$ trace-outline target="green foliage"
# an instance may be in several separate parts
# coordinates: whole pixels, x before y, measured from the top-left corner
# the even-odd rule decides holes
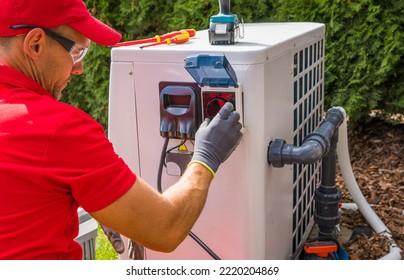
[[[95,248],[95,254],[96,260],[118,260],[119,256],[108,239],[108,238],[104,233],[100,226],[98,226],[97,230],[97,234]]]
[[[167,20],[169,30],[177,30],[179,26],[181,30],[182,29],[188,29],[192,28],[196,30],[204,29],[208,28],[209,24],[208,18],[205,18],[207,14],[215,13],[216,4],[214,5],[213,1],[205,0],[178,0],[174,2],[173,10]]]
[[[322,22],[326,24],[326,102],[327,106],[337,105],[345,108],[352,121],[359,122],[367,117],[372,110],[380,110],[386,113],[398,113],[404,111],[404,77],[403,60],[404,46],[403,19],[404,6],[403,1],[385,0],[363,0],[359,1],[339,0],[330,1],[318,0],[301,0],[287,1],[278,1],[276,16],[272,19],[280,21],[311,21]]]
[[[388,113],[404,112],[404,71],[403,64],[404,40],[403,25],[404,1],[386,0],[268,0],[232,0],[231,11],[246,22],[309,21],[326,23],[326,80],[326,107],[336,105],[345,107],[352,121],[358,122],[366,118],[371,111],[376,109]],[[183,0],[169,1],[129,0],[122,1],[112,0],[84,0],[90,12],[98,18],[112,26],[123,34],[123,40],[131,40],[135,38],[143,38],[165,33],[174,30],[193,28],[197,30],[208,28],[210,16],[219,13],[218,0]],[[85,60],[85,74],[72,80],[71,85],[65,91],[63,100],[79,107],[90,114],[106,127],[107,119],[110,55],[110,49],[93,44],[89,53]]]

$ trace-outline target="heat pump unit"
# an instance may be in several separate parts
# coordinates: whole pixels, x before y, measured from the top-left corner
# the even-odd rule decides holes
[[[212,183],[205,208],[192,230],[216,255],[223,259],[290,259],[307,238],[313,225],[314,203],[313,199],[315,189],[320,182],[320,163],[305,165],[296,164],[275,169],[267,163],[267,148],[272,139],[279,138],[298,146],[309,133],[313,132],[322,120],[324,93],[324,46],[325,25],[318,23],[253,23],[244,25],[244,38],[234,45],[210,45],[207,30],[198,31],[188,43],[156,46],[143,48],[132,46],[113,48],[110,79],[108,135],[118,153],[128,164],[134,172],[152,185],[157,186],[159,165],[164,143],[169,138],[168,149],[174,148],[167,156],[161,179],[163,191],[178,180],[193,151],[192,133],[198,126],[205,115],[230,100],[243,115],[243,138],[236,150],[219,169]],[[187,238],[173,253],[161,253],[146,249],[146,259],[211,259],[210,255],[191,238]],[[198,75],[206,71],[198,68],[199,59],[206,59],[209,75],[208,83],[198,83],[189,68],[197,67]]]

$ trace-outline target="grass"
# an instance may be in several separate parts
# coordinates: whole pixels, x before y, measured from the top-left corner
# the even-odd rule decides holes
[[[118,255],[111,244],[106,236],[100,226],[98,226],[97,233],[95,251],[96,249],[96,260],[115,260],[120,259]]]

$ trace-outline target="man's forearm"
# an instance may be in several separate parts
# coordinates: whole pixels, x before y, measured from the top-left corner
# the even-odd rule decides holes
[[[213,177],[210,171],[203,166],[197,163],[194,163],[189,165],[185,172],[178,182],[166,190],[163,194],[164,197],[170,201],[175,208],[173,209],[175,214],[172,218],[170,224],[175,228],[177,233],[182,235],[182,240],[184,239],[192,228],[195,222],[200,215],[207,199],[209,187]]]

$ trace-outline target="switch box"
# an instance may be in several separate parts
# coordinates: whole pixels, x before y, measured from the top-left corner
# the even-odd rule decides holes
[[[240,121],[243,125],[243,103],[242,88],[240,83],[237,83],[237,76],[226,56],[222,53],[216,54],[202,54],[192,55],[185,58],[185,68],[201,88],[202,119],[209,118],[213,118],[218,112],[223,105],[227,102],[231,102],[240,115]]]
[[[243,103],[241,83],[236,87],[219,88],[215,87],[210,87],[206,86],[202,88],[201,96],[202,104],[202,119],[209,118],[213,118],[219,111],[222,106],[227,102],[231,102],[233,105],[236,111],[238,111],[240,115],[240,122],[243,126]]]

